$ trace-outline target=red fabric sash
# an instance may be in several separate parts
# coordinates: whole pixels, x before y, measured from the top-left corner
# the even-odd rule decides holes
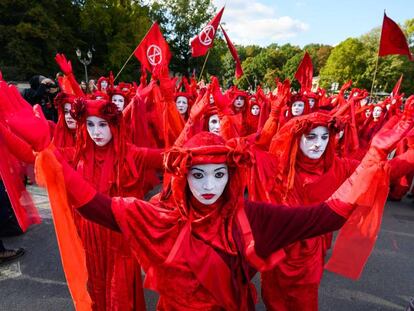
[[[14,212],[20,227],[24,233],[30,225],[41,223],[41,219],[29,193],[25,188],[23,181],[23,177],[21,173],[22,168],[20,163],[8,151],[5,143],[0,140],[0,176],[6,189]]]
[[[357,207],[341,230],[336,240],[331,258],[325,266],[326,269],[352,279],[357,280],[361,275],[364,267],[374,247],[381,224],[384,206],[389,190],[389,167],[380,163],[380,167],[374,171],[374,175],[369,185],[367,190],[362,193],[356,201]]]
[[[38,183],[46,187],[48,191],[55,229],[65,275],[67,282],[76,310],[81,311],[87,311],[92,310],[92,303],[86,287],[88,276],[86,267],[85,252],[81,241],[78,235],[72,214],[72,210],[69,208],[63,174],[61,166],[50,149],[46,149],[39,154],[36,159],[36,179]]]

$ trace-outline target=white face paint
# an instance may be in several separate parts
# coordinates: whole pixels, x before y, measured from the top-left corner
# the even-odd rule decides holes
[[[95,143],[98,146],[102,147],[109,143],[112,139],[112,135],[111,130],[108,123],[105,119],[99,117],[93,116],[89,116],[86,121],[87,129],[88,133],[90,137]]]
[[[176,100],[176,106],[179,113],[183,115],[187,112],[188,108],[188,99],[186,97],[182,96],[178,96]]]
[[[369,118],[371,114],[371,110],[369,109],[368,108],[365,112],[366,119],[367,118]]]
[[[304,107],[305,105],[303,101],[295,101],[292,105],[291,111],[293,116],[298,116],[302,115],[304,111]]]
[[[378,106],[377,106],[375,107],[374,107],[372,115],[374,119],[378,119],[381,115],[382,111],[382,108]]]
[[[324,153],[329,141],[329,132],[327,127],[323,126],[318,126],[310,131],[308,134],[302,134],[300,141],[300,148],[304,155],[311,159],[319,159]]]
[[[362,106],[364,106],[368,103],[368,99],[367,98],[363,98],[360,102],[361,107]]]
[[[209,99],[210,104],[212,104],[216,101],[214,101],[214,97],[211,93]]]
[[[314,107],[315,103],[315,99],[313,98],[309,98],[308,103],[309,101],[309,105],[311,109]]]
[[[234,100],[233,104],[236,109],[240,109],[244,106],[245,100],[243,96],[236,96],[238,97]]]
[[[117,94],[116,94],[112,96],[112,103],[114,103],[117,107],[119,111],[123,111],[125,104],[125,100],[124,96]]]
[[[220,122],[219,118],[217,114],[216,114],[209,116],[209,123],[208,121],[209,128],[209,132],[211,132],[215,134],[220,135]]]
[[[71,104],[69,103],[65,103],[64,106],[64,116],[66,124],[69,129],[75,129],[76,127],[76,120],[73,119],[70,113],[71,108]]]
[[[258,116],[260,112],[260,107],[257,105],[252,105],[251,110],[251,114],[254,116]]]
[[[101,83],[101,89],[102,91],[106,90],[108,86],[108,82],[106,80],[102,80]]]
[[[207,164],[195,165],[191,167],[187,175],[187,181],[191,192],[196,199],[201,203],[205,205],[210,205],[216,202],[220,197],[224,191],[228,181],[229,176],[227,164]]]

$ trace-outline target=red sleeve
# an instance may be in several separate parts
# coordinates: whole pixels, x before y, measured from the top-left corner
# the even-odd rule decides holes
[[[265,203],[246,201],[245,208],[246,214],[249,221],[255,242],[255,249],[257,254],[262,258],[266,258],[279,249],[296,241],[316,236],[339,229],[345,223],[346,219],[336,213],[325,203],[317,205],[304,207],[290,207]]]
[[[118,224],[117,224],[111,208],[111,202],[112,202],[110,197],[99,193],[97,193],[92,200],[87,203],[76,210],[82,215],[82,216],[91,221],[97,223],[115,231],[120,231]]]
[[[163,156],[162,154],[164,150],[162,149],[154,149],[148,148],[145,157],[145,162],[148,167],[156,169],[163,169]]]
[[[414,172],[414,150],[410,149],[409,150],[402,154],[389,161],[390,169],[390,180],[395,180],[403,176],[411,174]]]

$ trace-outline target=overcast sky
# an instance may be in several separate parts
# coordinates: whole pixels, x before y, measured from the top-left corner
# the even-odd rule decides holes
[[[335,45],[350,37],[359,37],[374,28],[382,25],[384,8],[389,18],[402,25],[405,20],[414,18],[414,0],[408,0],[348,0],[337,1],[331,0],[315,0],[311,1],[305,0],[282,1],[260,0],[212,0],[215,5],[219,10],[226,2],[226,6],[222,19],[231,40],[237,44],[254,44],[265,46],[271,43],[283,44],[288,43],[301,46],[311,43],[318,43]]]

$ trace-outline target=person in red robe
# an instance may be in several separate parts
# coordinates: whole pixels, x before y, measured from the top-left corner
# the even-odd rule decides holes
[[[387,153],[413,126],[413,110],[391,129],[379,134],[372,142],[371,150],[355,171],[329,199],[312,207],[292,208],[281,205],[249,202],[243,199],[246,169],[253,159],[245,141],[238,139],[225,142],[221,137],[212,133],[202,132],[192,137],[183,145],[174,147],[165,154],[164,164],[166,171],[172,175],[171,181],[160,195],[148,202],[133,198],[119,197],[113,198],[98,192],[67,164],[57,149],[48,146],[48,129],[37,106],[32,113],[32,107],[22,104],[15,108],[6,104],[4,109],[12,130],[39,152],[39,161],[46,159],[52,162],[50,166],[41,166],[46,173],[50,167],[53,174],[43,174],[48,179],[63,175],[69,200],[81,215],[114,231],[121,232],[146,272],[145,286],[161,293],[157,310],[254,310],[255,295],[250,281],[256,272],[272,268],[281,259],[277,250],[296,241],[320,235],[339,228],[352,213],[360,197],[365,197],[366,192],[378,176],[386,177],[387,169],[383,162]],[[38,131],[33,135],[24,125],[37,125]]]
[[[111,196],[124,195],[140,198],[155,185],[156,177],[149,174],[148,168],[161,168],[162,164],[160,150],[154,150],[143,148],[138,148],[125,142],[125,136],[122,115],[115,103],[105,101],[77,99],[73,105],[71,113],[78,122],[78,133],[74,163],[77,171],[99,191]],[[103,227],[86,220],[75,213],[75,221],[85,248],[89,279],[88,286],[95,310],[141,310],[145,309],[141,281],[140,268],[133,257],[122,236]],[[148,176],[139,180],[138,176]]]

